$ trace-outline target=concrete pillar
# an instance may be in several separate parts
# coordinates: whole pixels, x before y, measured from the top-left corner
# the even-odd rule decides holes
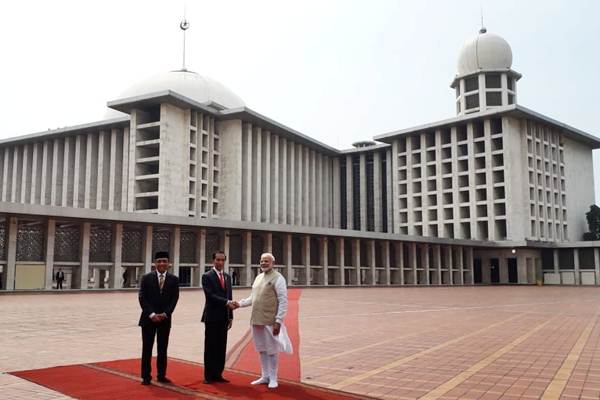
[[[595,283],[597,286],[600,285],[600,253],[598,248],[594,248],[594,256],[595,276]]]
[[[410,284],[415,284],[415,286],[418,282],[417,277],[417,247],[416,243],[412,242],[414,243],[409,243],[409,267],[411,271],[412,277]]]
[[[63,169],[62,173],[63,179],[62,183],[61,204],[62,207],[67,207],[68,205],[67,199],[68,195],[69,180],[69,176],[72,172],[70,167],[69,158],[73,156],[70,155],[70,144],[73,137],[65,137],[64,141],[63,152]],[[24,152],[25,157],[27,153],[26,154],[27,147],[25,147]],[[22,202],[24,202],[26,198],[22,197]],[[25,172],[23,176],[28,176]],[[25,188],[26,184],[22,186]],[[24,167],[24,172],[26,171]],[[23,193],[24,196],[24,190]]]
[[[95,289],[99,289],[101,286],[101,280],[102,276],[101,272],[99,268],[92,268],[93,284],[93,288]]]
[[[580,285],[581,283],[581,278],[579,260],[579,249],[575,248],[574,250],[573,248],[574,269],[575,281],[575,285]]]
[[[181,229],[179,225],[172,228],[171,235],[170,251],[172,271],[173,275],[179,276],[180,258]]]
[[[294,221],[295,225],[301,226],[303,223],[303,213],[304,207],[303,202],[305,198],[305,194],[302,189],[304,182],[303,173],[304,175],[304,170],[303,163],[304,159],[303,154],[304,156],[303,146],[299,145],[295,145],[296,157],[296,165],[295,200],[295,216]]]
[[[436,272],[436,282],[432,282],[440,285],[443,283],[442,277],[441,254],[441,246],[437,244],[433,246],[433,266]]]
[[[268,130],[263,133],[263,161],[264,165],[262,167],[262,192],[261,197],[262,201],[261,222],[271,223],[271,188],[270,184],[273,177],[271,174],[271,158],[273,155],[271,151],[271,134]]]
[[[230,259],[230,240],[229,231],[227,230],[223,232],[223,251],[226,255],[226,259],[224,265],[224,271],[229,274],[230,273],[229,269]]]
[[[153,230],[152,225],[147,225],[145,230],[144,243],[143,251],[144,257],[144,267],[143,274],[151,272],[152,268],[153,256],[152,252]]]
[[[561,285],[563,282],[562,275],[560,272],[559,250],[557,249],[553,249],[553,272],[558,275]]]
[[[331,208],[333,223],[332,228],[339,229],[341,225],[341,207],[337,205],[341,205],[341,201],[340,197],[341,193],[340,174],[340,159],[336,157],[332,159],[332,185],[333,193],[332,191],[333,206]]]
[[[295,160],[295,153],[294,144],[295,143],[291,142],[286,145],[287,151],[287,157],[284,151],[284,159],[287,159],[287,166],[286,180],[287,192],[286,201],[287,211],[286,216],[287,224],[294,225],[295,223],[295,179],[296,175]],[[288,279],[291,283],[291,274]]]
[[[245,267],[246,282],[245,283],[246,286],[251,286],[253,281],[252,270],[251,250],[252,238],[252,232],[246,231],[242,233],[242,255]]]
[[[252,190],[252,220],[256,222],[261,222],[261,192],[263,182],[261,178],[262,156],[262,129],[258,127],[253,127],[253,145],[254,149],[253,153]]]
[[[88,289],[87,288],[89,277],[89,265],[90,243],[91,223],[85,221],[82,226],[81,255],[79,288],[84,290]]]
[[[390,251],[390,242],[386,240],[386,241],[383,242],[383,248],[382,253],[385,271],[385,282],[384,280],[385,285],[390,285],[391,283],[391,278]]]
[[[354,269],[356,285],[361,286],[361,273],[360,250],[360,239],[352,239],[352,265]]]
[[[346,213],[347,229],[360,229],[360,227],[354,227],[353,222],[353,186],[356,182],[353,182],[352,165],[352,155],[347,155],[345,160],[346,164],[346,208],[347,212]]]
[[[474,285],[474,267],[473,248],[471,247],[467,247],[467,261],[466,259],[467,266],[467,270],[468,270],[470,275],[468,283],[472,285]]]
[[[336,238],[336,247],[338,263],[339,268],[338,272],[339,274],[339,278],[338,282],[341,286],[345,286],[345,261],[344,242],[344,238]]]
[[[50,190],[50,205],[54,206],[58,205],[57,202],[57,191],[58,167],[58,159],[59,139],[57,138],[53,141],[52,164],[52,170]],[[15,153],[14,160],[16,164],[17,158],[17,153],[15,147]],[[16,185],[13,183],[13,199],[14,197],[14,190]],[[16,175],[16,166],[15,164],[14,172]],[[13,182],[16,183],[14,179]]]
[[[121,204],[120,211],[127,211],[128,203],[128,194],[134,190],[128,185],[130,184],[129,177],[129,154],[129,128],[125,127],[123,130],[123,134],[122,153],[123,154],[121,162],[122,166],[121,180],[122,186],[121,200]],[[133,161],[131,164],[135,164]]]
[[[457,282],[461,285],[465,285],[464,274],[464,254],[463,249],[462,247],[458,247],[458,255],[459,277],[459,282]]]
[[[328,286],[328,238],[323,236],[320,240],[320,263],[322,268],[321,271],[321,278],[318,283],[324,286]]]
[[[310,235],[304,235],[302,239],[302,261],[305,268],[305,285],[310,286],[311,284],[311,278],[310,255]]]
[[[499,257],[499,268],[500,282],[501,284],[505,284],[509,283],[508,265],[506,257],[502,256],[503,257]]]
[[[528,283],[527,276],[527,266],[526,257],[523,255],[519,255],[517,258],[518,281],[519,284],[526,284]]]
[[[394,242],[394,251],[396,252],[397,268],[399,268],[400,278],[400,285],[404,285],[405,284],[404,273],[404,267],[405,269],[404,260],[404,246],[403,242]]]
[[[375,152],[373,155],[373,175],[374,207],[374,230],[377,232],[383,232],[382,223],[382,211],[381,207],[382,203],[381,171],[381,153]]]
[[[116,157],[117,135],[117,129],[112,127],[110,135],[110,149],[109,172],[109,181],[108,206],[108,210],[114,210],[115,196],[116,165]],[[111,281],[119,281],[120,277],[114,278],[111,274]],[[69,147],[65,142],[65,148]]]
[[[371,285],[376,285],[377,283],[376,267],[375,242],[374,240],[368,240],[367,245],[367,258],[368,266],[370,269]]]
[[[201,287],[201,277],[204,273],[206,258],[206,229],[198,229],[196,232],[197,238],[196,247],[197,267],[193,273],[192,278],[192,285],[195,287]]]
[[[359,169],[360,173],[359,178],[360,208],[360,227],[355,227],[355,229],[359,229],[365,231],[367,230],[367,205],[366,168],[366,154],[361,152],[359,162]]]
[[[279,181],[281,175],[281,180],[285,180],[286,171],[280,167],[280,138],[274,134],[271,136],[272,140],[272,151],[273,159],[271,165],[271,169],[270,173],[272,181],[271,194],[271,212],[270,210],[271,223],[278,224],[280,223],[280,205],[279,201],[281,193]]]
[[[55,243],[56,221],[55,219],[49,218],[47,221],[46,249],[45,266],[45,290],[51,290],[53,285],[54,265],[54,251]]]
[[[113,227],[113,269],[110,275],[110,287],[115,289],[119,289],[123,287],[123,274],[125,270],[122,266],[122,249],[123,227],[123,223],[115,223]]]
[[[448,246],[445,248],[446,252],[446,266],[448,270],[447,272],[448,276],[448,282],[446,282],[450,285],[454,285],[453,278],[453,265],[454,265],[453,261],[453,257],[452,246]]]
[[[7,248],[7,263],[5,267],[4,279],[2,284],[5,290],[15,290],[16,260],[17,237],[18,227],[18,219],[15,217],[9,217],[7,220],[8,235]]]
[[[286,269],[288,285],[292,285],[293,272],[292,261],[292,234],[284,234],[284,258],[283,263]]]
[[[29,204],[36,204],[37,191],[36,193],[38,178],[38,171],[39,167],[38,162],[38,153],[39,143],[33,143],[32,145],[33,151],[32,156],[31,179],[30,195],[30,199]],[[76,181],[78,184],[78,177],[79,169],[75,167],[75,171],[74,190],[73,188],[74,196],[73,198],[75,202],[76,196],[78,192],[77,190]],[[78,162],[79,162],[77,157],[74,165],[79,165]],[[76,202],[73,207],[78,207]],[[78,155],[76,146],[76,156]],[[81,135],[80,135],[77,136],[78,140]]]
[[[425,278],[424,280],[424,284],[426,285],[430,285],[430,275],[429,271],[430,271],[429,249],[429,244],[423,244],[421,247],[421,259],[423,263],[422,268],[423,266],[423,273]]]

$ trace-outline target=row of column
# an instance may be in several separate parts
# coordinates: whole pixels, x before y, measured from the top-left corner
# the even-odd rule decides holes
[[[372,239],[333,237],[320,237],[318,243],[319,265],[311,265],[311,235],[302,235],[302,265],[293,265],[292,249],[293,233],[283,233],[283,258],[276,261],[276,265],[286,277],[289,285],[318,286],[336,285],[449,284],[473,284],[473,248],[457,247],[389,241],[378,242]],[[123,223],[113,223],[112,259],[110,263],[90,263],[90,244],[91,222],[82,222],[82,236],[79,262],[56,262],[54,258],[56,219],[47,219],[44,289],[53,289],[54,266],[72,266],[72,284],[74,288],[87,289],[91,275],[96,271],[109,271],[109,288],[122,289],[124,274],[131,283],[141,274],[152,271],[153,253],[153,225],[145,226],[142,261],[135,263],[123,263]],[[181,265],[180,256],[181,226],[172,226],[170,248],[173,274],[179,275],[181,266],[190,267],[190,285],[196,287],[200,286],[200,276],[210,265],[206,260],[206,243],[207,229],[196,227],[195,262]],[[251,286],[260,260],[252,258],[252,231],[244,231],[242,243],[242,264],[230,264],[229,256],[225,266],[226,271],[236,270],[240,285]],[[3,276],[3,289],[14,290],[17,264],[16,255],[18,222],[17,217],[7,217],[7,258]],[[219,230],[219,246],[228,256],[230,252],[229,230]],[[273,233],[265,233],[264,247],[262,251],[273,252]],[[329,260],[329,246],[335,246],[335,260]],[[366,257],[361,257],[361,244],[366,240]],[[378,266],[376,245],[381,245],[381,256]],[[348,241],[351,247],[350,253],[345,250]],[[97,278],[94,287],[98,287]]]
[[[241,219],[247,221],[309,226],[333,227],[335,213],[330,205],[334,203],[335,184],[332,173],[334,164],[330,157],[311,148],[279,136],[267,130],[249,123],[244,123],[242,140]]]
[[[571,284],[580,285],[583,283],[580,265],[579,249],[573,248],[573,281],[569,280],[562,274],[569,271],[561,270],[559,263],[559,249],[553,249],[553,273],[560,280],[554,283],[563,284]],[[600,248],[594,248],[594,270],[584,270],[584,272],[594,272],[594,280],[596,285],[600,285]]]
[[[0,200],[19,203],[110,210],[125,210],[127,195],[127,164],[128,128],[112,128],[111,129],[57,138],[0,149]]]

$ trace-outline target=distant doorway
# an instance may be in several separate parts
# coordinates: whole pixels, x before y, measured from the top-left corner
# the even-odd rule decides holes
[[[481,284],[482,282],[482,260],[478,258],[476,258],[475,260],[474,258],[473,275],[474,283],[477,284]]]
[[[499,258],[493,258],[491,259],[490,260],[490,270],[491,268],[490,275],[491,283],[494,284],[499,284],[500,282]]]
[[[187,287],[191,286],[191,267],[180,267],[179,272],[179,282],[181,287]]]
[[[518,283],[517,259],[515,258],[509,258],[507,259],[508,263],[508,279],[509,283]]]

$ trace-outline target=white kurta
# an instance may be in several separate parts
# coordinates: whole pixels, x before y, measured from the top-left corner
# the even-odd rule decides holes
[[[293,353],[293,348],[285,326],[283,320],[287,312],[288,303],[287,296],[287,286],[284,278],[281,276],[275,281],[274,288],[278,302],[277,312],[275,318],[276,322],[281,324],[280,333],[276,336],[273,335],[273,325],[252,325],[252,333],[254,345],[257,352],[265,352],[269,354],[275,354],[280,352]],[[252,293],[248,298],[244,299],[239,302],[241,307],[246,307],[252,305]]]

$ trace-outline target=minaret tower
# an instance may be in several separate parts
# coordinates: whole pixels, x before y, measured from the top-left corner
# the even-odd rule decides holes
[[[456,105],[457,115],[462,115],[489,110],[498,107],[505,106],[516,103],[516,83],[522,75],[512,69],[512,52],[509,43],[498,35],[488,32],[483,26],[476,37],[467,41],[461,50],[458,60],[457,73],[450,86],[456,90]]]

